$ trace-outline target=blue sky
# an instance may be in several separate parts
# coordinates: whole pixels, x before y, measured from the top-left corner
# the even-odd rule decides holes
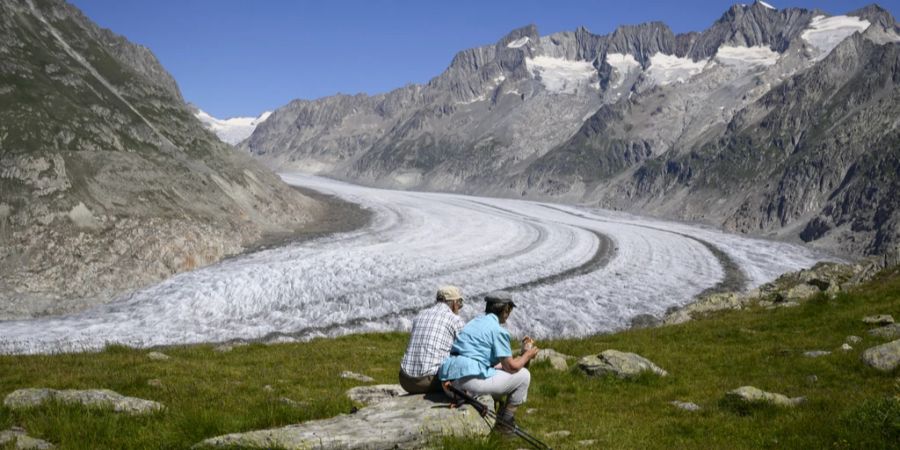
[[[182,0],[70,0],[97,23],[151,49],[177,81],[186,99],[217,117],[254,116],[298,98],[311,99],[339,93],[380,93],[411,83],[424,83],[445,69],[457,51],[494,42],[513,29],[534,22],[542,35],[584,26],[596,34],[606,34],[619,25],[658,20],[666,22],[676,33],[708,28],[733,2],[704,0],[654,1],[519,0],[515,1],[396,1]],[[819,8],[834,14],[849,12],[872,1],[820,1],[794,0],[790,4],[771,0],[773,6]],[[896,16],[900,7],[900,0],[878,2]]]

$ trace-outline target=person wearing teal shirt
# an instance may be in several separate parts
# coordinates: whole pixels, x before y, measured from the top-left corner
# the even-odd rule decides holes
[[[451,381],[454,387],[476,395],[491,395],[495,398],[509,395],[498,414],[498,420],[510,426],[498,428],[501,432],[510,433],[515,426],[514,416],[518,407],[526,401],[531,376],[525,365],[538,354],[539,349],[533,345],[517,357],[513,357],[510,345],[510,333],[500,325],[505,323],[515,305],[509,292],[497,291],[485,296],[485,315],[473,319],[463,327],[451,348],[450,355],[442,364],[438,372],[439,378],[443,381]]]

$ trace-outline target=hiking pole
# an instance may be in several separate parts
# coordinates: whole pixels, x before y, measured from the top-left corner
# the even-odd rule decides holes
[[[493,410],[467,393],[457,388],[450,383],[446,383],[445,386],[449,391],[463,399],[467,403],[473,406],[482,417],[486,416],[494,419],[494,421],[511,430],[517,436],[533,447],[540,450],[552,450],[551,447],[541,441],[520,428],[516,425],[511,424],[499,418]]]

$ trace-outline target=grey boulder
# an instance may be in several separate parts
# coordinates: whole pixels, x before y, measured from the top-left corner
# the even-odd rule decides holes
[[[889,372],[895,370],[900,364],[900,339],[867,349],[862,355],[863,361],[868,365],[880,371]]]
[[[627,378],[634,377],[644,372],[651,372],[660,376],[668,376],[667,372],[649,360],[637,354],[612,350],[606,350],[597,355],[589,355],[580,359],[578,363],[578,367],[590,376],[602,376],[610,374],[620,378]]]
[[[560,353],[551,348],[542,349],[533,360],[538,362],[545,361],[549,361],[549,362],[553,368],[559,371],[564,371],[568,370],[568,359],[572,359],[574,357]]]

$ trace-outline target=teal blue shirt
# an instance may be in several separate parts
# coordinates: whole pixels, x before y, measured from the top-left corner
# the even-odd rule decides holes
[[[486,314],[470,321],[462,328],[451,349],[451,356],[444,360],[438,372],[439,378],[443,380],[453,380],[473,376],[481,378],[491,378],[495,372],[494,367],[501,359],[512,356],[509,332],[500,326],[498,318],[495,314]]]

